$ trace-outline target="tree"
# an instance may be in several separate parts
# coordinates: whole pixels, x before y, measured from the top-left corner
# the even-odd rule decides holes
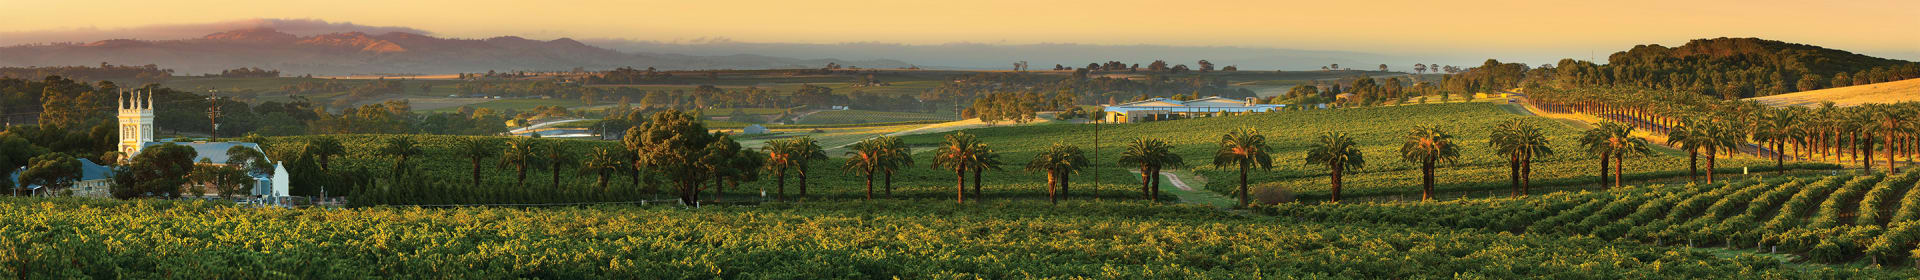
[[[1045,172],[1048,178],[1048,191],[1050,203],[1057,204],[1058,200],[1065,198],[1067,188],[1070,184],[1070,174],[1076,172],[1089,163],[1083,152],[1077,147],[1063,143],[1056,143],[1037,155],[1026,164],[1026,170]]]
[[[116,170],[114,179],[115,183],[111,190],[115,198],[129,198],[145,196],[174,196],[180,193],[180,187],[186,183],[194,168],[194,160],[198,155],[194,148],[169,142],[144,148],[126,164]]]
[[[1389,71],[1389,66],[1386,64],[1379,64],[1378,67],[1379,71],[1386,72],[1384,71]]]
[[[488,157],[492,157],[499,151],[495,142],[485,138],[479,137],[467,137],[459,140],[454,147],[454,152],[459,155],[470,159],[473,187],[477,189],[480,187],[480,171],[481,161]]]
[[[321,169],[331,171],[330,166],[330,158],[338,155],[344,152],[344,148],[336,138],[322,136],[324,137],[317,137],[308,141],[305,148],[305,153],[314,156],[319,163]]]
[[[974,136],[963,132],[958,132],[944,136],[944,142],[937,148],[932,167],[938,169],[943,168],[954,171],[956,175],[957,202],[964,203],[965,192],[966,172],[971,166],[975,165],[973,161],[977,160],[974,154],[978,152],[977,149],[983,147]]]
[[[248,171],[232,166],[221,166],[216,168],[216,172],[210,176],[213,176],[211,182],[216,186],[216,190],[224,197],[230,197],[248,194],[247,187],[257,183],[254,177],[247,175]]]
[[[601,193],[604,194],[608,192],[609,176],[612,172],[626,168],[623,157],[614,152],[602,147],[597,147],[586,156],[585,160],[581,165],[581,172],[594,174],[598,176],[597,184]]]
[[[794,150],[791,146],[792,144],[791,140],[771,140],[763,148],[767,153],[767,157],[765,168],[773,172],[777,182],[776,193],[776,199],[785,200],[784,189],[784,185],[787,170],[796,168],[800,163]]]
[[[705,154],[699,159],[699,163],[714,181],[714,201],[720,200],[724,191],[725,179],[736,177],[741,171],[735,169],[735,157],[739,156],[742,149],[727,133],[712,133],[712,140],[705,148]]]
[[[1210,72],[1214,70],[1214,64],[1209,61],[1205,60],[1199,60],[1197,63],[1200,72]]]
[[[556,143],[550,143],[546,145],[538,145],[542,148],[539,153],[546,155],[545,163],[548,163],[547,168],[550,172],[551,187],[556,190],[560,188],[560,176],[562,167],[573,164],[575,161],[574,156],[560,145]]]
[[[1513,119],[1496,127],[1489,140],[1489,145],[1493,147],[1498,154],[1508,157],[1511,177],[1515,191],[1514,196],[1523,196],[1528,194],[1530,187],[1530,179],[1531,163],[1536,156],[1550,156],[1554,153],[1550,146],[1550,141],[1539,128],[1523,119]]]
[[[908,167],[914,164],[911,153],[911,148],[907,145],[899,137],[891,136],[883,136],[878,138],[882,146],[882,163],[879,167],[883,175],[883,185],[886,194],[891,195],[891,181],[892,175],[902,167]]]
[[[517,186],[524,188],[528,170],[538,158],[535,156],[538,146],[536,141],[532,138],[516,138],[506,142],[506,146],[500,155],[500,159],[499,166],[504,167],[510,166],[515,168],[517,173]]]
[[[1421,163],[1422,178],[1422,200],[1431,200],[1434,182],[1435,170],[1435,164],[1443,162],[1449,164],[1456,162],[1458,155],[1457,147],[1452,141],[1452,136],[1433,126],[1418,126],[1407,133],[1400,151],[1403,161]]]
[[[683,205],[696,205],[698,193],[702,190],[699,183],[706,179],[706,170],[698,161],[705,153],[704,149],[712,140],[703,124],[692,115],[678,110],[668,110],[654,114],[651,120],[637,134],[637,140],[641,149],[637,152],[638,164],[670,178],[675,187],[676,194]]]
[[[394,165],[392,169],[393,179],[395,183],[399,183],[408,169],[406,162],[410,157],[421,154],[423,152],[409,136],[398,136],[389,139],[376,151],[379,155],[394,157],[395,161]]]
[[[1364,168],[1365,162],[1364,156],[1353,139],[1344,133],[1327,132],[1318,137],[1316,142],[1308,150],[1305,160],[1307,165],[1321,165],[1328,166],[1332,193],[1331,201],[1339,203],[1342,184],[1342,177],[1344,173],[1352,169]]]
[[[1581,142],[1591,153],[1601,156],[1603,161],[1602,171],[1605,178],[1605,165],[1609,156],[1614,163],[1613,177],[1613,187],[1620,187],[1625,156],[1630,153],[1648,154],[1652,152],[1644,138],[1630,136],[1634,127],[1612,122],[1607,122],[1587,131],[1584,135]]]
[[[1867,108],[1871,115],[1875,130],[1884,135],[1886,141],[1882,143],[1885,147],[1887,162],[1887,174],[1893,174],[1897,172],[1895,149],[1900,142],[1896,141],[1895,136],[1908,129],[1905,124],[1909,118],[1914,116],[1914,114],[1906,112],[1902,108],[1879,104],[1875,104]],[[1779,159],[1776,157],[1777,165]]]
[[[807,197],[808,183],[808,174],[810,162],[824,160],[828,159],[819,143],[810,137],[800,137],[802,138],[792,139],[789,148],[793,149],[791,152],[797,162],[796,169],[800,184],[800,197]]]
[[[1689,153],[1689,181],[1697,181],[1699,155],[1702,150],[1710,148],[1716,142],[1715,135],[1710,135],[1701,120],[1689,118],[1682,120],[1667,131],[1668,138],[1667,145],[1673,146]],[[1711,184],[1711,178],[1707,181]]]
[[[73,183],[81,178],[82,170],[79,160],[64,153],[45,153],[29,159],[26,169],[19,174],[19,179],[22,184],[38,185],[49,191],[57,191],[71,187]]]
[[[1264,170],[1271,170],[1272,162],[1270,153],[1272,149],[1267,145],[1265,137],[1252,128],[1240,128],[1223,135],[1218,142],[1220,149],[1216,151],[1213,163],[1214,167],[1228,167],[1237,166],[1239,173],[1239,187],[1240,206],[1250,205],[1249,192],[1249,186],[1247,180],[1247,174],[1251,166],[1257,165]]]
[[[259,174],[272,174],[274,165],[267,159],[265,155],[258,150],[245,146],[235,145],[224,152],[229,159],[224,163],[228,165],[243,167],[242,171],[246,173]]]
[[[886,144],[877,138],[869,138],[854,144],[849,151],[845,153],[847,159],[843,167],[845,171],[862,173],[865,177],[866,195],[867,200],[872,200],[874,176],[885,162],[887,156]]]
[[[1162,139],[1138,138],[1130,143],[1119,159],[1119,164],[1134,166],[1139,166],[1141,177],[1143,197],[1153,201],[1159,201],[1158,180],[1153,179],[1160,173],[1160,169],[1167,167],[1179,167],[1184,166],[1184,159],[1179,155],[1171,151],[1172,146]]]
[[[978,200],[984,201],[982,186],[984,181],[982,177],[984,171],[991,169],[992,170],[1003,170],[999,167],[1002,163],[999,159],[1000,155],[990,148],[983,142],[979,142],[974,149],[972,164],[968,169],[973,172],[973,180],[974,194]]]
[[[1796,129],[1799,124],[1799,118],[1793,111],[1782,109],[1764,111],[1752,136],[1754,141],[1762,143],[1766,150],[1771,150],[1776,164],[1776,173],[1784,173],[1784,150],[1788,142],[1799,137],[1800,130]]]

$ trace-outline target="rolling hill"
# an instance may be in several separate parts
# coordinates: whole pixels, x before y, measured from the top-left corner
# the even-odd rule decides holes
[[[1854,106],[1875,103],[1894,103],[1912,101],[1920,101],[1920,79],[1909,79],[1899,81],[1805,91],[1786,94],[1747,99],[1771,106],[1817,106],[1824,101],[1833,101],[1838,106]]]
[[[490,70],[563,71],[578,67],[593,70],[626,66],[668,69],[741,69],[810,68],[832,63],[864,67],[907,67],[907,63],[889,60],[846,61],[830,59],[800,59],[751,55],[703,56],[649,53],[628,53],[592,46],[567,38],[543,41],[510,36],[476,39],[441,38],[405,32],[374,34],[358,32],[329,33],[303,37],[267,28],[256,28],[215,33],[193,39],[157,41],[118,39],[79,44],[41,44],[0,47],[0,66],[52,66],[110,64],[133,65],[156,64],[180,71],[184,74],[217,72],[240,67],[256,67],[277,69],[290,74],[427,73],[482,72]]]

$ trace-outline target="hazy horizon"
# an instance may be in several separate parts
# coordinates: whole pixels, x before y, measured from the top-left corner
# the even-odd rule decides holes
[[[570,38],[617,50],[712,55],[751,54],[804,58],[893,59],[935,66],[985,68],[1024,58],[1041,65],[1044,58],[1009,57],[971,64],[955,64],[970,61],[865,49],[840,50],[843,46],[888,47],[937,54],[940,46],[1006,46],[1000,50],[1034,46],[1163,47],[1171,53],[1139,53],[1144,57],[1168,56],[1169,61],[1208,57],[1213,50],[1298,51],[1360,55],[1365,58],[1329,57],[1330,62],[1407,64],[1416,63],[1473,64],[1488,58],[1539,64],[1565,58],[1604,60],[1607,54],[1645,44],[1676,46],[1694,38],[1753,37],[1814,45],[1901,60],[1920,60],[1920,31],[1902,27],[1920,25],[1920,2],[1879,1],[1809,4],[1784,1],[1744,1],[1595,3],[1391,1],[1357,3],[1185,3],[1175,6],[1142,1],[1057,2],[1030,4],[1017,1],[977,1],[962,3],[904,3],[839,0],[824,2],[759,2],[755,1],[634,3],[595,1],[565,4],[525,4],[509,1],[435,1],[407,2],[333,1],[326,5],[270,3],[233,3],[197,0],[174,2],[90,1],[16,3],[17,10],[36,12],[0,19],[0,45],[128,39],[180,39],[240,28],[268,26],[299,35],[349,31],[384,32],[399,31],[458,38],[520,37],[543,40]],[[1086,59],[1075,57],[1043,64],[1070,63]],[[1268,63],[1281,68],[1301,66]]]

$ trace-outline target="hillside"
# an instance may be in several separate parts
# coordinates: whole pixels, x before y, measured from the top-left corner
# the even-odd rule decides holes
[[[1920,79],[1909,79],[1900,81],[1806,91],[1748,99],[1772,106],[1817,106],[1824,101],[1832,101],[1838,106],[1854,106],[1875,103],[1893,103],[1913,101],[1920,101]]]
[[[1550,68],[1472,69],[1465,77],[1479,79],[1453,79],[1446,86],[1450,89],[1470,89],[1455,84],[1480,85],[1493,88],[1509,88],[1535,83],[1568,87],[1634,87],[1697,93],[1729,99],[1768,96],[1803,91],[1895,81],[1920,77],[1920,63],[1867,56],[1842,50],[1756,38],[1717,38],[1692,40],[1681,46],[1641,45],[1610,55],[1605,64],[1566,58]]]
[[[322,75],[379,73],[431,73],[484,72],[491,70],[565,71],[580,67],[592,70],[609,69],[622,66],[653,67],[664,69],[738,69],[811,68],[830,63],[866,67],[906,67],[905,63],[888,60],[846,61],[826,59],[811,60],[752,55],[698,56],[652,53],[628,53],[592,46],[567,38],[543,41],[510,36],[476,39],[441,38],[404,32],[372,34],[358,32],[330,33],[303,37],[271,29],[260,28],[220,32],[193,39],[153,41],[118,39],[79,44],[52,44],[0,47],[0,66],[51,66],[111,64],[134,65],[159,64],[182,72],[178,74],[211,73],[241,67],[258,67],[280,70],[291,75],[311,74]]]

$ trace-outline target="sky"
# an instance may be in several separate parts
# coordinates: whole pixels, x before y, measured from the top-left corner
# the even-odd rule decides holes
[[[314,19],[328,22],[418,30],[445,37],[480,38],[511,35],[530,38],[623,39],[675,42],[697,42],[719,38],[744,42],[793,43],[879,42],[912,44],[973,43],[1015,44],[1062,43],[1127,45],[1222,46],[1348,51],[1403,55],[1446,54],[1452,55],[1598,57],[1639,44],[1678,45],[1695,38],[1756,37],[1822,46],[1886,57],[1920,61],[1920,1],[1786,1],[1764,0],[1732,1],[1444,1],[1440,0],[1298,1],[1094,1],[982,0],[960,1],[865,0],[759,1],[722,0],[628,1],[580,0],[516,1],[503,0],[415,1],[229,1],[225,0],[57,1],[0,0],[12,13],[0,19],[0,37],[67,32],[146,31],[138,28],[242,21],[252,19]]]

